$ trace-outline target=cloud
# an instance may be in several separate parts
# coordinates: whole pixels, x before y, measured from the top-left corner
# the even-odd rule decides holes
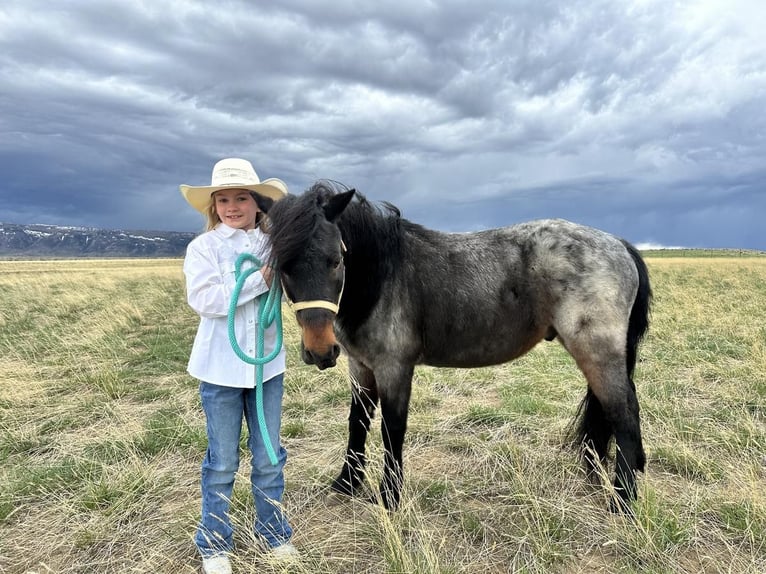
[[[178,183],[205,184],[216,159],[231,155],[251,158],[262,177],[281,177],[297,193],[319,178],[332,178],[358,187],[371,198],[392,201],[410,217],[436,229],[467,230],[511,223],[527,217],[567,216],[640,241],[685,245],[766,247],[755,213],[762,206],[766,84],[766,11],[756,2],[696,1],[678,4],[657,1],[510,3],[498,0],[430,2],[412,0],[383,3],[339,1],[323,7],[308,1],[204,3],[161,0],[149,4],[117,0],[50,7],[40,0],[8,0],[0,9],[0,168],[4,176],[0,220],[151,229],[199,229],[201,221],[179,196]]]
[[[645,243],[640,243],[635,246],[639,249],[643,251],[648,250],[679,250],[684,248],[680,246],[667,246],[657,243],[647,242]]]

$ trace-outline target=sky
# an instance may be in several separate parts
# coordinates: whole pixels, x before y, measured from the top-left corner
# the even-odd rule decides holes
[[[2,0],[0,10],[0,222],[53,224],[139,230],[202,231],[203,218],[183,201],[178,184],[209,185],[213,163],[226,156],[250,159],[261,179],[278,177],[299,194],[319,179],[331,179],[356,188],[370,199],[393,202],[407,219],[443,231],[472,231],[556,216],[603,229],[641,246],[766,249],[766,5],[760,0],[566,0],[394,0],[317,2],[312,0],[229,1],[131,0]]]

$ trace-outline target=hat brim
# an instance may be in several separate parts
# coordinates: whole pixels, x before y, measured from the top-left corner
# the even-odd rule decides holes
[[[179,186],[181,192],[186,201],[195,209],[204,214],[210,203],[210,197],[214,192],[226,189],[241,189],[257,193],[276,201],[281,199],[288,193],[287,186],[282,180],[275,178],[269,178],[258,184],[248,185],[208,186],[191,186],[183,184]]]

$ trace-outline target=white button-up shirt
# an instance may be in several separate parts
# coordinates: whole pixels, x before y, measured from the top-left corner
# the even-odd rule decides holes
[[[197,237],[188,245],[183,267],[186,278],[187,299],[189,304],[201,317],[187,369],[190,375],[205,382],[232,387],[253,388],[255,384],[255,366],[240,360],[231,347],[228,335],[228,311],[235,284],[235,262],[241,253],[250,253],[266,264],[270,251],[269,237],[259,229],[246,231],[232,228],[221,223],[216,228]],[[267,293],[268,287],[260,272],[253,272],[246,280],[240,292],[235,317],[235,330],[238,343],[244,353],[253,358],[256,351],[258,311],[258,296]],[[264,382],[285,371],[285,350],[283,345],[280,353],[271,361],[264,365]],[[272,324],[264,334],[264,355],[270,355],[275,347],[277,331],[276,324]],[[252,264],[246,261],[241,268],[243,272]]]

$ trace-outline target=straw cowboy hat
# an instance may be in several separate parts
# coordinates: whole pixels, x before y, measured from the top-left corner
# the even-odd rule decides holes
[[[224,189],[242,189],[257,193],[274,200],[278,200],[285,196],[288,192],[286,184],[278,178],[272,178],[261,181],[249,161],[237,158],[226,158],[217,162],[213,168],[210,186],[192,186],[184,184],[180,185],[180,191],[188,203],[195,209],[204,214],[210,203],[210,197],[214,192]]]

